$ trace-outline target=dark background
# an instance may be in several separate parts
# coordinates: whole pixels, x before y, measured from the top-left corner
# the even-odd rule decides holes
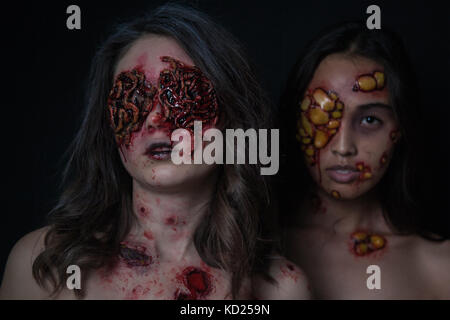
[[[118,3],[77,1],[41,2],[30,4],[20,2],[2,12],[3,26],[2,50],[11,56],[1,60],[7,87],[3,91],[2,111],[3,155],[3,210],[0,222],[0,278],[2,277],[7,257],[14,243],[25,234],[45,225],[45,216],[57,200],[59,175],[63,164],[61,158],[78,128],[85,99],[86,82],[91,60],[97,48],[106,37],[115,22],[125,20],[165,2],[152,0],[142,1],[126,0]],[[274,102],[278,101],[289,70],[301,49],[324,27],[343,20],[367,19],[366,8],[372,4],[380,5],[382,25],[391,27],[403,36],[416,72],[423,98],[424,120],[416,125],[428,142],[427,155],[429,162],[426,172],[434,181],[429,187],[434,195],[429,208],[441,216],[440,224],[450,229],[449,173],[450,89],[450,13],[441,1],[327,1],[323,0],[305,1],[264,1],[200,0],[187,2],[208,13],[237,37],[244,45],[259,74],[260,80]],[[66,25],[66,7],[75,3],[81,7],[81,30],[67,30]]]

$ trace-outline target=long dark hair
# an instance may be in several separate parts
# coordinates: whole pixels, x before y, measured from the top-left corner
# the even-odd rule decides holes
[[[423,135],[416,129],[421,120],[420,99],[414,73],[402,40],[394,31],[385,28],[378,30],[368,30],[364,22],[346,22],[331,26],[324,31],[310,43],[291,70],[281,102],[280,119],[282,127],[286,129],[281,132],[282,139],[285,143],[282,147],[283,152],[281,174],[281,181],[294,185],[298,194],[305,195],[310,194],[313,182],[303,162],[299,144],[296,140],[296,117],[298,103],[303,97],[316,69],[324,58],[335,53],[342,53],[368,58],[382,65],[387,79],[387,84],[393,109],[399,123],[401,138],[396,145],[392,160],[386,173],[377,186],[377,190],[382,206],[385,219],[398,233],[415,233],[431,239],[437,238],[429,230],[423,214],[423,191],[419,169],[423,167],[423,160],[420,152],[423,148]],[[289,200],[288,194],[282,193],[284,200],[280,202],[286,206],[280,211],[294,213],[299,202]],[[284,223],[290,218],[286,216],[281,218]]]
[[[35,260],[33,266],[33,276],[41,286],[51,283],[53,296],[64,287],[67,265],[77,264],[85,274],[90,271],[110,265],[117,254],[120,243],[128,233],[135,220],[131,204],[132,180],[120,161],[112,130],[107,119],[107,96],[113,84],[113,76],[117,63],[134,43],[146,34],[157,34],[175,39],[214,85],[221,110],[221,127],[226,128],[267,128],[270,109],[268,100],[259,85],[241,47],[231,34],[215,23],[206,15],[189,6],[174,4],[166,4],[143,16],[117,26],[114,33],[104,42],[95,55],[90,74],[87,106],[81,127],[70,148],[69,157],[63,176],[63,191],[58,203],[50,214],[50,227],[45,238],[45,249]],[[260,174],[258,165],[222,165],[217,185],[206,216],[195,232],[194,241],[201,258],[210,266],[222,268],[232,275],[232,297],[237,296],[244,278],[254,273],[264,272],[264,255],[270,251],[270,241],[264,241],[262,222],[269,195],[267,183]],[[74,290],[80,297],[86,292]]]

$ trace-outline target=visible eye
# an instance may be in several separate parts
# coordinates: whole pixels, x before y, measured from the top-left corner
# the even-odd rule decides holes
[[[371,128],[378,127],[382,124],[382,120],[374,116],[366,116],[362,118],[361,123],[362,126]]]

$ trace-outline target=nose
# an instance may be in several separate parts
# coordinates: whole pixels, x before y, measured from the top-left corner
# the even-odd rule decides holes
[[[354,135],[351,126],[343,121],[342,121],[341,125],[338,131],[334,137],[330,142],[330,149],[333,155],[341,157],[351,157],[357,155],[358,150],[356,144],[354,140]]]
[[[147,129],[154,128],[158,128],[160,125],[162,121],[163,111],[161,105],[159,101],[156,101],[158,102],[154,104],[152,111],[148,114],[146,121],[146,127]]]

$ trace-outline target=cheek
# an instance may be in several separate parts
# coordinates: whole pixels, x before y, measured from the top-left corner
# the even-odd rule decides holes
[[[117,147],[123,163],[125,167],[138,165],[138,162],[142,155],[145,149],[145,144],[148,143],[148,139],[146,137],[150,134],[143,126],[140,131],[134,132],[130,134],[130,142],[128,145],[120,144],[119,143]]]
[[[327,91],[319,87],[308,91],[303,100],[299,103],[300,111],[299,110],[297,139],[301,144],[301,148],[305,155],[306,162],[310,165],[320,165],[320,155],[321,149],[325,148],[329,142],[338,131],[344,111],[344,104],[339,98],[338,94],[330,90]]]
[[[359,171],[361,171],[361,181],[378,181],[384,174],[388,166],[394,150],[395,145],[387,133],[383,132],[376,136],[368,138],[364,138],[363,142],[359,143],[358,149],[359,151],[359,155],[356,159],[356,166]]]
[[[297,127],[298,128],[297,139],[301,144],[301,148],[305,156],[305,160],[314,179],[318,184],[322,184],[321,159],[321,155],[326,149],[331,139],[336,135],[341,124],[341,120],[344,113],[344,103],[340,99],[337,93],[331,90],[327,91],[320,87],[313,89],[309,89],[303,100],[299,104],[299,113]]]

